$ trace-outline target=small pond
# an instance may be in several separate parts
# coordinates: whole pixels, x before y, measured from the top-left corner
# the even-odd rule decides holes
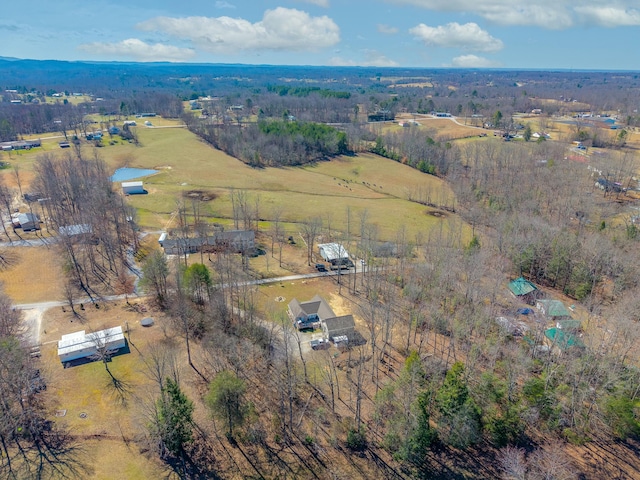
[[[127,167],[117,169],[111,177],[111,182],[120,182],[127,181],[147,176],[154,174],[159,171],[151,169],[147,169],[131,168]]]

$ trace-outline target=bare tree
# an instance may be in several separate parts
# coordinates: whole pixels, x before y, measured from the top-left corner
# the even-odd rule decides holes
[[[313,217],[307,222],[302,223],[301,228],[303,237],[305,241],[307,249],[307,260],[309,267],[312,261],[315,241],[321,230],[322,226],[322,219],[319,217]]]

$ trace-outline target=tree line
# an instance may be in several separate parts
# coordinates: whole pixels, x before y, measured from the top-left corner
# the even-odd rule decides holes
[[[232,125],[203,124],[193,121],[189,122],[189,128],[213,146],[233,156],[254,167],[301,165],[348,152],[347,135],[336,128],[317,123],[282,120],[261,120],[257,124],[251,123],[240,126]]]

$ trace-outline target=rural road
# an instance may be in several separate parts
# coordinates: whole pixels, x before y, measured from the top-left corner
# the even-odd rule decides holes
[[[34,345],[40,345],[40,334],[42,319],[44,312],[51,308],[62,307],[68,305],[68,301],[60,300],[31,303],[15,304],[14,308],[24,311],[23,320]],[[288,282],[313,278],[337,276],[339,271],[329,271],[327,272],[317,272],[262,279],[251,280],[243,282],[239,282],[238,286],[245,286],[262,285],[275,283]],[[91,299],[87,297],[74,300],[75,305],[84,304],[90,304],[93,302],[99,302],[123,300],[127,297],[132,299],[135,298],[145,298],[145,295],[114,295]],[[224,284],[216,287],[226,288],[229,285]],[[342,275],[347,275],[347,273],[342,273]]]
[[[149,126],[145,126],[145,128],[152,128],[156,129],[163,128],[186,128],[186,125],[182,124],[183,125],[175,125],[155,126],[156,125]],[[64,138],[66,137],[63,135],[52,135],[54,136],[40,137],[37,139],[42,140],[53,140],[57,139]],[[107,128],[102,132],[108,132]],[[71,136],[70,134],[67,136]]]

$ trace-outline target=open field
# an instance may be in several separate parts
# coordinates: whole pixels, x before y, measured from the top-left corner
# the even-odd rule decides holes
[[[260,217],[268,220],[280,205],[283,209],[283,220],[290,222],[302,222],[313,216],[332,217],[336,228],[344,229],[346,224],[346,207],[350,206],[353,220],[366,211],[370,222],[377,225],[380,239],[392,240],[398,228],[404,224],[410,237],[422,234],[442,223],[445,229],[461,230],[462,226],[455,214],[442,220],[428,214],[429,208],[407,201],[408,195],[418,190],[432,191],[432,198],[442,198],[441,204],[451,204],[452,193],[442,180],[419,172],[391,160],[368,154],[354,157],[340,157],[329,162],[303,167],[254,169],[220,151],[213,149],[187,130],[178,128],[158,129],[138,127],[141,147],[126,143],[106,146],[96,150],[112,169],[125,166],[157,169],[161,172],[145,179],[145,186],[150,195],[130,196],[128,201],[140,211],[139,223],[146,229],[166,229],[183,191],[197,189],[212,191],[220,197],[204,205],[203,214],[212,220],[232,217],[232,208],[229,195],[230,189],[244,189],[254,196],[260,196]],[[27,191],[35,159],[41,152],[34,150],[18,156],[23,190]],[[14,182],[12,170],[5,170],[2,174],[8,183]],[[44,150],[61,150],[45,141]],[[86,155],[93,155],[93,148],[85,145]],[[295,204],[295,209],[286,207]]]
[[[9,266],[0,271],[0,281],[6,294],[16,303],[29,303],[62,299],[62,267],[60,259],[53,248],[39,247],[15,247],[2,250],[9,262]]]

